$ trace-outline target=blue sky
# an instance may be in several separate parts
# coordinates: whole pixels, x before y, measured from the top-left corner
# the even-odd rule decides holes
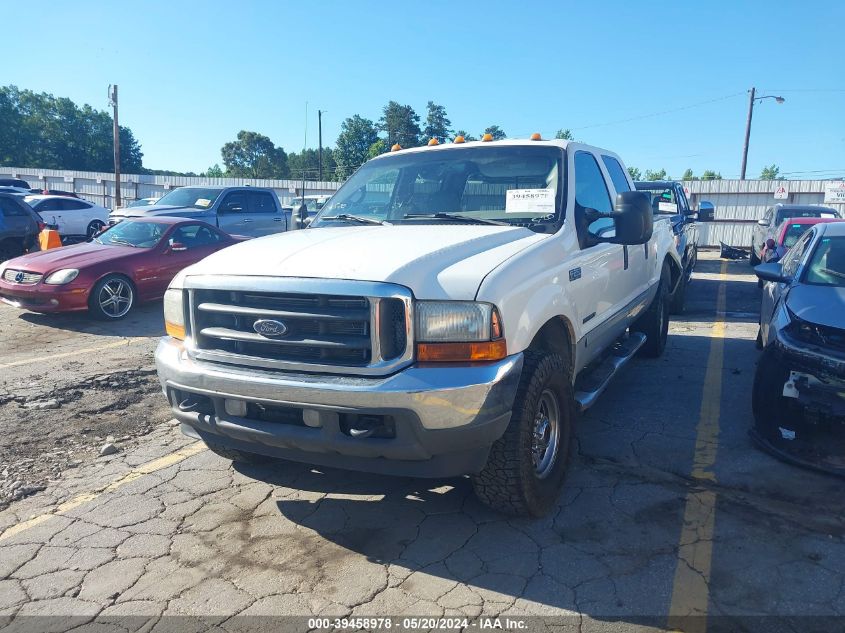
[[[715,168],[728,178],[739,173],[749,87],[787,98],[782,106],[769,99],[755,108],[748,173],[755,178],[765,164],[776,163],[787,173],[833,170],[845,176],[845,3],[841,2],[568,2],[473,2],[429,0],[425,2],[151,1],[136,3],[77,0],[46,5],[26,28],[6,28],[0,41],[1,81],[105,108],[108,83],[120,85],[121,123],[130,127],[142,144],[145,167],[200,171],[220,160],[220,147],[244,128],[261,132],[290,152],[303,148],[306,100],[309,104],[308,145],[316,146],[316,110],[324,110],[324,145],[332,144],[344,118],[357,113],[376,121],[388,99],[411,105],[423,116],[428,99],[445,106],[454,126],[477,133],[490,124],[499,124],[510,136],[551,135],[560,127],[571,127],[578,139],[617,151],[630,166],[667,169],[670,175]],[[0,0],[6,14],[19,13],[19,5]]]

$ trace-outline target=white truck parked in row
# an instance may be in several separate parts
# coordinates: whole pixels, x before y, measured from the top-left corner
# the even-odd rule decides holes
[[[164,302],[167,332],[155,355],[160,381],[184,432],[201,439],[214,451],[237,461],[269,456],[331,467],[424,477],[470,476],[477,496],[497,511],[538,517],[555,505],[568,464],[576,414],[593,403],[617,370],[638,351],[653,358],[663,353],[668,331],[667,297],[683,275],[669,221],[654,216],[646,195],[637,192],[619,156],[598,148],[567,141],[507,140],[496,142],[453,143],[391,152],[367,162],[337,191],[308,229],[254,240],[221,251],[186,269],[173,280]]]

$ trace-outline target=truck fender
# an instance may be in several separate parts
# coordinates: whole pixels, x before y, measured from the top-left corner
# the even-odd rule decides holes
[[[538,351],[558,353],[564,361],[569,372],[570,381],[574,380],[574,349],[573,342],[575,338],[574,329],[566,317],[558,316],[549,320],[537,331],[530,344],[528,349]]]

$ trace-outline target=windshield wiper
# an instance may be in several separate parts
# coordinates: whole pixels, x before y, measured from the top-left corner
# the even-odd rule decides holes
[[[503,222],[495,220],[475,217],[451,213],[437,212],[439,213],[423,214],[405,214],[403,217],[407,219],[422,218],[447,219],[460,221],[471,224],[479,224],[490,225],[509,226],[508,222]]]
[[[130,242],[125,240],[117,239],[112,238],[110,241],[111,244],[117,244],[129,246],[134,248],[136,245]]]
[[[377,219],[343,213],[345,214],[339,214],[335,216],[328,216],[322,219],[327,221],[336,220],[359,223],[361,224],[383,225],[387,223]]]

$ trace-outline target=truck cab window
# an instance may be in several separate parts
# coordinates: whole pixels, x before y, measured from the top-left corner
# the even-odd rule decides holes
[[[227,195],[222,202],[220,209],[222,213],[239,213],[247,211],[247,199],[245,192],[234,192]]]
[[[623,192],[632,190],[627,178],[625,172],[619,162],[611,156],[603,155],[602,159],[610,176],[617,194]]]
[[[575,214],[578,231],[578,236],[581,247],[585,248],[590,245],[588,234],[606,236],[614,229],[614,221],[610,218],[600,218],[589,223],[585,216],[587,210],[591,209],[603,213],[610,213],[613,209],[607,185],[599,167],[593,155],[587,152],[580,151],[575,154]]]

